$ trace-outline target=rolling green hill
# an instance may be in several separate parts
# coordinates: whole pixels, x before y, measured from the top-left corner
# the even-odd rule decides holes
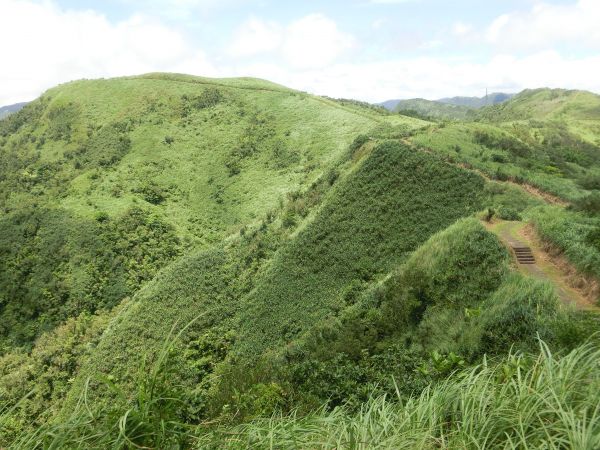
[[[469,164],[485,172],[488,176],[504,180],[510,179],[525,182],[570,202],[576,201],[598,188],[594,181],[598,179],[600,166],[600,127],[598,129],[600,97],[586,91],[545,90],[525,91],[505,103],[480,110],[477,114],[476,121],[433,127],[425,133],[419,133],[414,142],[443,152],[459,161]]]
[[[481,116],[486,119],[496,121],[511,121],[528,119],[541,120],[563,119],[570,120],[597,120],[600,116],[600,96],[586,91],[555,89],[535,89],[524,91],[513,97],[510,101],[488,107],[481,112]]]
[[[478,109],[486,106],[500,104],[512,98],[515,94],[508,94],[499,92],[495,92],[482,97],[471,97],[459,96],[439,99],[438,102],[448,104],[468,107]]]
[[[0,448],[265,448],[264,429],[277,438],[268,445],[285,447],[296,438],[300,448],[314,448],[321,437],[341,448],[356,444],[346,431],[333,438],[346,421],[353,421],[351,436],[364,436],[364,445],[446,442],[483,447],[487,441],[506,446],[525,433],[538,441],[581,442],[599,437],[594,392],[568,397],[560,382],[539,390],[540,395],[564,395],[564,415],[549,409],[543,426],[534,420],[514,421],[533,410],[517,400],[537,398],[525,380],[549,379],[534,367],[562,367],[555,380],[568,380],[567,365],[579,355],[597,352],[598,318],[562,305],[552,285],[517,272],[503,243],[483,226],[480,219],[528,220],[544,242],[562,253],[582,277],[599,277],[600,246],[596,243],[600,220],[595,201],[600,163],[592,94],[560,94],[561,101],[547,100],[547,91],[521,94],[500,107],[486,108],[475,118],[454,123],[432,122],[383,111],[358,102],[317,97],[258,79],[210,79],[174,74],[149,74],[143,76],[74,82],[55,87],[0,124]],[[461,428],[475,412],[448,406],[447,398],[471,385],[464,395],[471,402],[480,392],[516,409],[490,412],[502,423],[490,428],[476,419],[468,433]],[[356,424],[374,407],[387,412],[396,430],[374,436]],[[399,420],[424,410],[436,431],[399,426]],[[589,432],[567,431],[573,413]],[[444,404],[446,429],[429,413]],[[298,423],[311,424],[311,431],[295,428]],[[597,367],[587,366],[596,380]]]
[[[398,102],[393,111],[404,115],[427,118],[434,119],[439,119],[460,120],[468,118],[474,114],[473,108],[467,106],[448,104],[435,101],[431,101],[423,99],[411,99],[409,100],[402,100]]]
[[[360,131],[371,129],[387,118],[369,109],[357,111],[331,101],[299,93],[268,82],[250,79],[212,80],[183,76],[154,74],[141,77],[75,82],[52,89],[18,113],[1,122],[0,216],[0,279],[2,300],[0,342],[26,343],[67,317],[116,305],[121,299],[136,292],[144,282],[152,278],[160,268],[188,248],[208,248],[246,225],[260,220],[292,191],[308,185],[329,169]],[[420,124],[419,120],[389,118],[408,130]]]
[[[438,112],[440,116],[431,115],[431,117],[448,118],[463,118],[461,114],[473,109],[478,109],[486,106],[498,104],[506,101],[513,97],[515,94],[493,93],[483,97],[467,97],[461,96],[444,98],[432,101],[418,98],[413,99],[395,100],[389,100],[379,103],[378,105],[385,108],[390,111],[411,110],[420,112],[424,114],[428,111],[433,112]],[[456,106],[459,108],[446,108],[441,105],[449,105]],[[444,112],[448,115],[444,117]],[[457,114],[458,116],[452,114]]]

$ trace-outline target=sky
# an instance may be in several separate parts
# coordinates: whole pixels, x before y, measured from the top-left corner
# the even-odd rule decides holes
[[[334,0],[328,1],[238,0],[0,0],[0,105],[32,100],[52,86],[77,79],[123,76],[159,71],[184,73],[212,77],[252,76],[267,79],[290,87],[320,95],[377,102],[389,99],[420,97],[430,99],[459,95],[484,95],[486,91],[517,92],[525,88],[554,87],[585,89],[600,93],[600,0]]]

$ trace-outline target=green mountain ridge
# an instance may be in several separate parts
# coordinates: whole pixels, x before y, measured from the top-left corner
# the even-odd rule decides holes
[[[428,100],[419,98],[399,100],[389,100],[377,104],[391,111],[411,115],[417,115],[434,119],[463,119],[473,116],[473,111],[487,106],[502,103],[512,98],[515,94],[493,93],[485,97],[452,97],[435,100]]]
[[[405,115],[427,118],[435,120],[436,119],[464,120],[474,115],[474,109],[467,106],[456,105],[421,99],[413,99],[409,100],[403,100],[398,102],[393,111]]]
[[[0,446],[20,448],[265,448],[260,421],[279,416],[283,433],[296,422],[291,416],[339,421],[340,410],[352,418],[384,396],[399,408],[458,384],[483,364],[497,378],[487,392],[497,392],[504,380],[525,389],[521,375],[540,354],[540,339],[560,357],[596,345],[597,318],[560,303],[553,286],[516,272],[509,252],[480,220],[528,220],[548,245],[558,248],[582,276],[600,280],[599,211],[595,209],[600,177],[600,133],[596,113],[596,95],[580,92],[535,90],[449,123],[386,112],[359,102],[318,97],[253,78],[217,79],[158,73],[105,80],[83,80],[57,86],[0,123]],[[570,442],[566,416],[548,414],[553,425],[526,422],[533,443]],[[574,398],[565,399],[565,412],[579,414],[595,440],[600,434],[592,409],[598,404],[588,393],[590,404]],[[487,438],[493,445],[508,446],[521,432],[507,422]],[[315,448],[306,431],[297,428],[269,445],[282,446],[296,438],[300,448]],[[457,447],[482,444],[479,421],[472,437],[438,435],[421,440],[450,439]],[[530,192],[531,186],[559,197],[571,207],[552,206]],[[386,436],[387,442],[414,444],[407,435]],[[505,392],[507,404],[519,405],[516,396]],[[376,446],[384,441],[380,434],[364,444]],[[464,111],[461,107],[442,105],[448,111]]]
[[[505,102],[510,99],[516,94],[510,94],[498,92],[494,92],[482,97],[470,97],[460,96],[448,98],[444,98],[437,100],[439,103],[451,104],[459,106],[465,106],[477,109],[487,106],[493,105]]]
[[[496,121],[507,121],[525,119],[562,119],[597,120],[600,116],[600,96],[587,91],[543,88],[525,90],[514,97],[508,102],[488,107],[480,113],[483,118]]]
[[[28,103],[26,102],[19,102],[21,103],[16,103],[11,105],[1,106],[0,109],[0,119],[2,119],[9,116],[9,115],[19,111],[21,109]]]

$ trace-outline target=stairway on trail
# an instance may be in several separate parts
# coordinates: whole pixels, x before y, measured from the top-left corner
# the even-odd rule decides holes
[[[519,264],[535,264],[535,258],[530,247],[522,245],[513,245],[512,248],[513,251]]]
[[[574,305],[577,309],[596,312],[600,313],[600,308],[582,293],[569,285],[569,278],[572,274],[562,273],[560,269],[553,266],[549,257],[544,258],[544,251],[535,240],[523,233],[526,223],[518,221],[496,221],[492,224],[484,223],[487,229],[496,234],[511,252],[516,260],[520,271],[539,280],[549,281],[554,287],[555,291],[562,302],[568,305]]]

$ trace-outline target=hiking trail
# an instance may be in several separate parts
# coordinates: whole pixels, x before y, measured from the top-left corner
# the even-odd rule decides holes
[[[484,226],[490,231],[496,234],[511,251],[515,259],[519,271],[537,279],[548,281],[553,285],[558,296],[563,303],[574,306],[580,310],[600,312],[600,308],[587,298],[577,289],[569,285],[568,276],[554,263],[552,258],[527,231],[527,223],[519,221],[511,221],[495,220],[491,223],[483,222]]]

